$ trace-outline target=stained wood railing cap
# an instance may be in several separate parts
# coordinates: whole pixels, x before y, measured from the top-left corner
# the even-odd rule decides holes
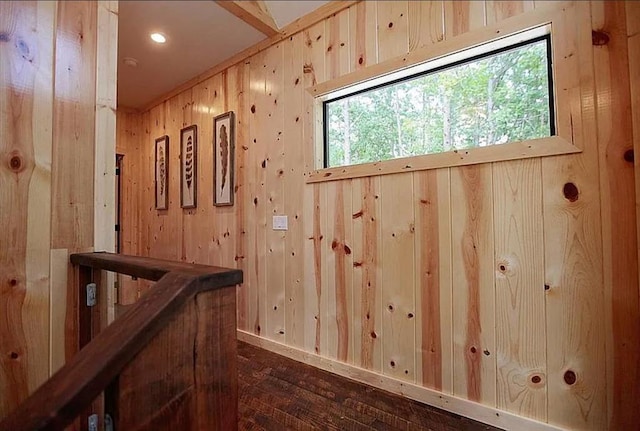
[[[201,281],[214,280],[218,282],[224,282],[225,286],[242,283],[242,271],[234,269],[160,259],[103,252],[96,252],[92,253],[71,254],[70,259],[73,264],[85,266],[97,269],[102,269],[154,281],[161,279],[164,275],[170,272],[179,273],[196,277]]]

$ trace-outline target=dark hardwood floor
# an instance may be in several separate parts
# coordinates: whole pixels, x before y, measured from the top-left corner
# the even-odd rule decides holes
[[[400,397],[393,394],[346,379],[242,342],[238,342],[239,378],[239,429],[279,431],[290,430],[400,430],[463,431],[498,430],[493,427]]]

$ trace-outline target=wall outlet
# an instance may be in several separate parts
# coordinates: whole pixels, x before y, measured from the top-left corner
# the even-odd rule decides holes
[[[285,214],[284,216],[273,216],[273,230],[288,230],[288,218]]]

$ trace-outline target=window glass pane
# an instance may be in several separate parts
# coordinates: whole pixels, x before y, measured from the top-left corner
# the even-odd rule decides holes
[[[548,55],[548,37],[518,47],[488,54],[479,59],[410,77],[395,83],[325,102],[325,134],[328,167],[372,162],[389,159],[495,145],[550,136],[552,132],[552,115],[550,111],[550,89]]]

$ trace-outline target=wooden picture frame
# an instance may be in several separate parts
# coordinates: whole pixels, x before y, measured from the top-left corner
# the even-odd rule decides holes
[[[180,152],[181,174],[180,191],[181,189],[181,208],[197,208],[197,125],[191,125],[180,130]]]
[[[213,121],[214,128],[213,153],[214,162],[213,189],[213,204],[216,206],[232,206],[234,202],[234,173],[235,119],[233,111],[229,111],[215,117]]]
[[[158,210],[168,210],[168,196],[169,148],[169,137],[165,135],[155,140],[155,155],[154,159],[155,167],[155,208]]]

